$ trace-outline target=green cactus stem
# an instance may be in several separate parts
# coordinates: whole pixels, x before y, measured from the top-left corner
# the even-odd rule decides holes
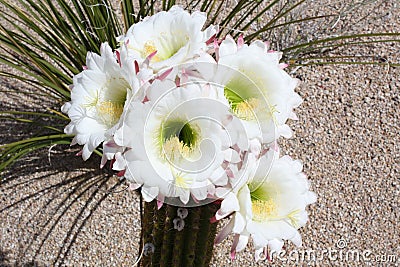
[[[217,223],[210,223],[210,219],[214,216],[219,207],[219,204],[213,203],[197,207],[181,208],[165,204],[159,210],[156,201],[148,203],[145,203],[144,208],[142,236],[143,244],[143,254],[141,259],[140,266],[146,267],[151,266],[172,266],[176,267],[185,266],[193,266],[200,267],[209,265],[211,260],[216,232]]]

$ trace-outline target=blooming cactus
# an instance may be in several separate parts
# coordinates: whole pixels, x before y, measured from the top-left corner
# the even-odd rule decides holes
[[[158,200],[158,209],[165,203],[180,206],[196,206],[216,201],[222,201],[212,221],[230,217],[230,221],[217,237],[218,243],[231,233],[235,235],[231,256],[244,249],[251,238],[254,243],[257,259],[267,246],[274,250],[281,250],[284,240],[290,240],[297,245],[301,245],[301,237],[297,230],[307,222],[306,206],[316,201],[315,194],[309,191],[309,184],[302,170],[302,163],[286,156],[280,157],[277,141],[280,136],[290,137],[293,133],[286,123],[288,119],[297,119],[293,110],[303,101],[294,90],[298,81],[284,71],[285,64],[280,63],[281,53],[270,51],[267,45],[259,40],[246,45],[241,36],[236,43],[230,35],[221,41],[215,39],[216,27],[212,26],[202,31],[207,16],[199,11],[191,14],[174,5],[170,11],[157,13],[132,26],[125,35],[119,37],[120,47],[114,51],[105,43],[101,45],[101,55],[88,53],[86,69],[74,77],[70,103],[65,104],[62,109],[71,119],[71,123],[65,128],[65,132],[76,135],[72,143],[84,144],[82,155],[85,160],[103,142],[104,154],[101,166],[108,160],[112,160],[113,168],[130,183],[132,188],[140,188],[144,201]],[[173,221],[173,228],[181,231],[185,227],[186,209],[182,209]]]

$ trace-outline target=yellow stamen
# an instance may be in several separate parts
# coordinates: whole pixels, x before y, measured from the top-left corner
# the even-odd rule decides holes
[[[109,101],[105,101],[97,103],[97,111],[99,116],[103,119],[106,124],[114,125],[119,119],[123,111],[123,104],[113,102]]]
[[[291,223],[293,227],[298,228],[300,227],[298,226],[299,216],[300,210],[295,210],[293,211],[287,215],[287,218],[289,218],[290,222]]]
[[[275,115],[274,114],[274,113],[278,113],[279,112],[275,104],[274,106],[270,106],[270,113],[275,124],[277,125],[278,123]]]
[[[179,159],[183,157],[184,158],[189,158],[193,151],[193,149],[184,144],[181,140],[180,142],[178,137],[174,136],[167,140],[163,145],[163,150],[165,158],[169,160],[174,161]]]
[[[181,175],[177,175],[175,178],[175,184],[176,186],[181,188],[188,189],[192,181],[191,179],[186,179]]]
[[[147,41],[144,45],[143,50],[141,52],[143,58],[145,58],[154,52],[158,50],[152,41]],[[161,58],[156,53],[152,59],[152,61],[157,62],[161,61]]]
[[[276,205],[272,199],[268,199],[270,200],[252,200],[252,206],[253,220],[261,222],[265,221],[277,215]]]
[[[86,96],[85,98],[85,102],[87,103],[82,104],[82,107],[87,108],[97,107],[95,106],[98,104],[99,100],[99,93],[100,92],[96,91],[96,95],[91,97]]]
[[[249,99],[237,104],[234,110],[234,113],[240,118],[246,120],[255,120],[256,118],[256,114],[255,114],[260,105],[260,101],[258,99],[254,98],[251,98]]]

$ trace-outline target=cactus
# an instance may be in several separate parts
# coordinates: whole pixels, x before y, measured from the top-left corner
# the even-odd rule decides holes
[[[139,265],[143,267],[154,266],[200,266],[208,266],[211,260],[215,237],[216,233],[217,223],[211,223],[210,220],[218,209],[220,204],[214,203],[196,207],[180,208],[172,205],[164,204],[159,210],[155,201],[144,204],[144,210],[141,236],[143,244],[143,254]]]

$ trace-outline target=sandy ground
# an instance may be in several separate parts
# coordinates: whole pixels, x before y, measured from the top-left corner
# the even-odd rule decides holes
[[[387,66],[330,65],[301,68],[292,74],[303,81],[297,90],[305,101],[297,111],[299,120],[290,123],[296,134],[291,140],[281,140],[283,152],[303,161],[312,189],[318,196],[318,202],[309,207],[309,223],[300,230],[303,238],[303,246],[296,249],[291,243],[286,246],[287,253],[272,263],[268,261],[254,262],[251,247],[239,254],[233,263],[229,258],[230,238],[215,248],[212,266],[258,266],[307,264],[318,266],[398,266],[400,262],[400,214],[399,210],[400,168],[400,147],[399,104],[400,68],[391,68]],[[108,171],[98,169],[98,158],[93,157],[86,163],[74,155],[79,148],[64,146],[57,146],[39,152],[17,162],[11,170],[3,175],[4,179],[0,185],[0,266],[49,266],[59,263],[68,266],[132,266],[138,255],[140,224],[138,195],[131,191]],[[400,4],[394,0],[366,8],[355,8],[353,19],[374,13],[382,16],[366,19],[355,28],[358,32],[381,31],[398,31],[400,24]],[[380,45],[373,49],[369,46],[352,51],[356,54],[379,55],[399,64],[400,44]],[[41,110],[46,104],[35,99],[28,100],[2,93],[1,108]],[[15,140],[36,129],[1,121],[0,129],[1,143]],[[1,78],[1,89],[22,86],[16,82]],[[310,1],[307,12],[312,15],[319,10],[314,1]],[[342,27],[346,28],[348,24],[343,23]]]

